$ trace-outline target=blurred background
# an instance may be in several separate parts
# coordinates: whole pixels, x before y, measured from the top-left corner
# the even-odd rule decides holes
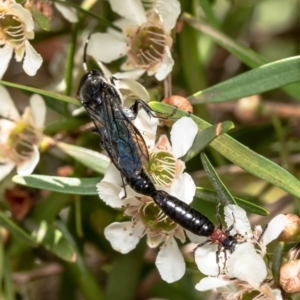
[[[114,221],[124,221],[123,213],[109,207],[99,200],[98,195],[75,195],[19,186],[11,182],[12,173],[1,182],[1,208],[17,225],[30,233],[34,222],[45,220],[50,223],[63,224],[60,228],[77,246],[80,256],[76,264],[59,259],[43,247],[32,247],[2,226],[2,237],[1,256],[9,267],[1,271],[11,270],[4,282],[3,289],[10,290],[11,299],[4,292],[1,299],[51,300],[56,299],[107,299],[111,300],[148,299],[219,299],[218,295],[210,293],[200,293],[193,287],[202,277],[193,262],[190,248],[182,248],[186,254],[187,270],[185,275],[180,281],[170,284],[162,281],[154,264],[157,249],[148,249],[144,238],[136,249],[125,255],[115,252],[103,235],[104,228]],[[182,13],[187,12],[211,28],[221,32],[233,40],[256,52],[270,62],[298,55],[300,51],[300,0],[247,0],[185,1],[181,0]],[[300,94],[297,100],[279,88],[262,94],[223,103],[194,105],[194,114],[213,124],[230,119],[236,126],[229,134],[244,145],[279,164],[299,178]],[[33,78],[24,73],[21,64],[12,59],[2,80],[75,97],[80,80],[84,73],[82,66],[83,46],[89,32],[106,31],[106,24],[83,12],[78,11],[79,21],[71,25],[49,1],[41,4],[51,19],[51,31],[37,29],[32,45],[43,58],[43,64]],[[251,68],[212,38],[208,30],[196,30],[180,17],[172,34],[174,42],[172,52],[175,63],[172,73],[172,94],[186,97],[247,71]],[[290,212],[299,213],[299,204],[294,197],[233,165],[210,147],[207,154],[219,175],[232,194],[262,206],[270,212],[270,218],[251,214],[250,219],[253,224],[266,224],[275,214]],[[47,116],[44,134],[54,140],[100,151],[99,137],[91,132],[88,115],[72,116],[72,112],[77,106],[45,97]],[[54,145],[45,141],[41,146],[41,159],[33,174],[72,177],[97,177],[104,176],[90,169]],[[197,186],[212,188],[198,155],[186,164],[186,172],[192,175]],[[107,1],[85,2],[90,11],[110,23],[118,18]],[[148,89],[152,101],[161,101],[164,97],[164,83],[145,75],[138,80]],[[30,93],[16,88],[8,88],[10,94],[21,113],[28,104]],[[196,198],[192,205],[215,222],[215,205]],[[118,72],[124,57],[106,66],[113,73]],[[215,18],[208,18],[203,5],[208,5],[214,13]],[[167,127],[161,127],[159,132],[168,132]],[[75,5],[82,6],[81,1],[71,1]]]

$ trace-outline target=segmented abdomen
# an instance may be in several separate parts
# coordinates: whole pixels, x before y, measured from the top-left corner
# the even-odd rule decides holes
[[[146,173],[142,168],[138,173],[139,174],[133,174],[135,175],[130,177],[126,176],[125,178],[126,182],[130,185],[132,189],[138,193],[142,194],[146,196],[152,196],[152,194],[156,192],[155,186],[154,185]]]
[[[172,196],[165,192],[160,190],[158,192],[157,190],[151,194],[154,201],[168,217],[174,221],[187,230],[197,235],[204,236],[209,236],[214,232],[215,227],[211,221],[199,212],[191,207],[187,204]]]

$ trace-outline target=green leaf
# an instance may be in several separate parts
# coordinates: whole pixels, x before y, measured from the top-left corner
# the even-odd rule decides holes
[[[234,199],[238,204],[241,207],[247,211],[247,212],[256,214],[264,216],[268,216],[269,212],[263,208],[257,205],[250,202],[237,197],[234,197]],[[195,196],[197,200],[198,199],[199,199],[217,204],[220,202],[220,198],[217,192],[199,187],[197,187]]]
[[[229,52],[234,55],[244,63],[250,67],[255,68],[268,63],[268,60],[251,49],[246,46],[227,36],[223,33],[215,28],[212,27],[204,22],[192,17],[189,13],[184,13],[182,18],[191,26],[198,30],[207,35],[216,43],[225,49]],[[300,86],[296,84],[292,84],[284,87],[281,89],[296,99],[300,101]]]
[[[65,131],[70,131],[72,132],[77,131],[80,126],[86,123],[87,122],[83,119],[79,119],[68,117],[70,118],[64,118],[60,120],[46,126],[44,130],[44,134],[47,135],[53,135],[57,133],[61,133],[62,129],[65,133]]]
[[[8,231],[14,235],[19,239],[24,242],[31,247],[33,247],[37,246],[37,244],[28,233],[21,228],[2,212],[0,210],[0,224],[4,226]]]
[[[44,220],[40,222],[40,223],[38,228],[32,232],[32,236],[35,241],[39,244],[44,245],[45,249],[53,253],[57,256],[66,261],[71,262],[76,262],[76,253],[73,247],[69,243],[63,235],[61,231],[58,229],[56,225],[50,225]]]
[[[219,177],[208,159],[206,155],[203,152],[200,154],[202,163],[205,171],[212,185],[216,191],[220,199],[221,203],[228,205],[229,204],[236,204],[235,200],[234,199],[228,190]]]
[[[300,197],[300,182],[290,173],[278,165],[251,150],[226,134],[222,134],[209,144],[212,147],[226,158],[246,171],[278,187],[297,197]],[[149,104],[151,108],[158,112],[165,113],[171,113],[174,109],[173,107],[159,102],[150,102]],[[193,115],[190,115],[197,124],[200,132],[211,125],[205,121]],[[187,114],[183,111],[178,109],[171,117],[179,118]]]
[[[274,250],[274,254],[272,258],[272,273],[274,277],[275,282],[279,285],[280,283],[280,270],[282,266],[283,262],[283,258],[285,255],[284,251],[285,247],[285,243],[281,241],[276,245],[276,246]],[[289,254],[290,254],[293,248],[291,250],[290,248]]]
[[[244,73],[233,78],[199,92],[193,95],[188,98],[192,104],[197,104],[223,102],[242,98],[248,96],[268,91],[295,82],[300,81],[300,56],[297,56],[289,58],[270,63]]]
[[[110,159],[106,156],[95,151],[91,150],[81,147],[68,144],[62,142],[58,142],[56,145],[63,151],[87,167],[103,175],[110,162]]]
[[[51,26],[50,22],[46,16],[42,14],[40,10],[39,10],[35,7],[31,10],[34,21],[44,30],[46,31],[50,31],[51,30]]]
[[[63,193],[75,194],[88,195],[97,195],[96,184],[99,183],[102,178],[79,178],[61,177],[55,176],[37,175],[33,175],[23,176],[17,175],[13,177],[13,181],[18,184],[39,189],[43,189]]]
[[[62,209],[71,204],[73,204],[74,200],[74,199],[73,195],[67,194],[63,194],[55,192],[51,192],[47,197],[42,200],[44,201],[39,201],[34,207],[32,211],[31,210],[30,218],[33,222],[38,223],[42,220],[49,222],[53,221]]]
[[[207,128],[202,131],[199,131],[194,141],[192,146],[183,158],[180,159],[186,162],[193,158],[195,156],[212,142],[215,138],[221,134],[225,133],[233,128],[234,128],[234,124],[230,121],[224,121],[226,122],[219,123],[211,126]]]
[[[67,271],[71,274],[76,286],[81,292],[85,300],[104,300],[105,298],[101,289],[101,287],[91,272],[86,266],[83,258],[80,252],[77,248],[76,242],[68,229],[64,223],[60,221],[57,221],[57,225],[59,229],[67,240],[70,245],[76,250],[76,254],[77,260],[73,263],[69,263],[65,264]]]
[[[22,90],[27,91],[51,98],[69,103],[77,105],[80,105],[79,101],[72,97],[67,96],[44,90],[39,89],[22,85],[4,81],[0,80],[0,84],[7,86],[8,86]]]

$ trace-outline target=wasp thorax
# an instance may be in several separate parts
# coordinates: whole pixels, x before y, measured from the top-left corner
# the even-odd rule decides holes
[[[166,34],[162,28],[157,26],[147,24],[143,26],[137,28],[130,38],[129,53],[128,53],[136,67],[148,68],[157,63],[161,62],[164,56],[165,52],[165,47],[167,44],[167,38]]]
[[[177,224],[163,213],[161,209],[152,201],[145,203],[145,205],[139,210],[143,213],[141,213],[141,218],[143,222],[149,229],[157,231],[170,231],[174,230],[177,226]]]

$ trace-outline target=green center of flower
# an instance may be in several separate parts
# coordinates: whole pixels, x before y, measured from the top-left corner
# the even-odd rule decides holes
[[[151,178],[152,182],[158,185],[163,186],[167,186],[171,184],[175,178],[176,168],[176,164],[177,160],[176,159],[170,152],[166,151],[162,151],[158,150],[159,151],[153,151],[149,153],[149,162],[147,166],[147,172]]]
[[[34,151],[34,145],[37,145],[39,141],[39,136],[36,130],[30,125],[26,123],[21,123],[17,123],[11,132],[8,139],[7,146],[9,150],[8,156],[17,164],[21,163],[29,159],[32,155]]]
[[[16,16],[8,14],[5,12],[0,12],[0,40],[2,45],[6,42],[7,42],[13,47],[20,46],[18,45],[23,45],[24,40],[26,39],[24,35],[24,24],[21,22],[19,20]]]
[[[146,204],[145,205],[142,209],[143,213],[141,213],[141,218],[144,224],[149,228],[156,231],[164,231],[168,232],[173,230],[176,228],[177,224],[165,215],[161,210],[155,203],[151,201]]]
[[[156,26],[150,25],[145,25],[140,27],[139,27],[135,34],[131,39],[130,52],[136,64],[141,67],[147,67],[151,66],[156,63],[161,61],[165,53],[166,37],[165,33],[163,29]]]

